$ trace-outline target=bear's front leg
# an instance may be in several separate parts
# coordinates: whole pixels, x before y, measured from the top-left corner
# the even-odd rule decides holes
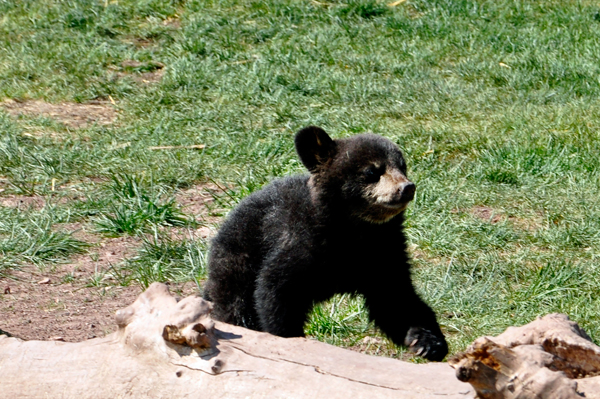
[[[448,354],[448,347],[444,336],[437,322],[435,314],[431,308],[421,300],[410,284],[399,287],[380,288],[381,290],[365,293],[366,303],[370,313],[370,318],[396,345],[405,345],[413,352],[431,361],[441,361]]]
[[[303,329],[308,313],[311,309],[313,300],[310,294],[310,285],[307,279],[307,274],[298,271],[304,269],[299,265],[303,263],[301,259],[285,256],[273,256],[260,271],[257,281],[257,287],[255,293],[255,305],[262,330],[281,337],[304,337]]]

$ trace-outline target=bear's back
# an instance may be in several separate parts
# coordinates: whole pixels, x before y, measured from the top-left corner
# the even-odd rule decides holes
[[[303,231],[314,222],[315,208],[311,200],[308,184],[309,175],[300,175],[275,180],[260,190],[243,199],[235,209],[230,213],[213,242],[213,246],[224,246],[229,253],[248,253],[251,257],[256,256],[262,259],[271,248],[278,245],[287,235],[292,234],[289,230]]]

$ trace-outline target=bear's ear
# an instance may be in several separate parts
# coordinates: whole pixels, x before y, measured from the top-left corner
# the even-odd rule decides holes
[[[309,126],[296,133],[295,141],[296,150],[302,162],[308,170],[312,173],[316,171],[318,166],[325,163],[335,155],[337,145],[322,128],[314,126]]]

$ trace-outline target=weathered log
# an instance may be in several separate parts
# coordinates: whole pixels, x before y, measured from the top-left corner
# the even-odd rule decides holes
[[[450,365],[456,369],[457,378],[472,385],[477,393],[477,397],[483,399],[561,399],[600,398],[600,370],[600,347],[596,346],[582,329],[565,315],[559,314],[551,314],[521,327],[510,327],[502,334],[496,337],[482,337],[476,340],[462,353],[455,356],[449,360]]]
[[[113,397],[306,398],[440,398],[472,398],[476,395],[483,399],[543,399],[600,398],[600,348],[593,344],[585,332],[565,315],[552,314],[521,327],[512,327],[497,337],[480,337],[465,352],[450,359],[459,380],[470,383],[474,388],[455,379],[451,369],[445,364],[412,364],[391,359],[368,356],[306,339],[285,339],[210,320],[210,304],[197,297],[189,297],[178,302],[163,284],[154,284],[129,307],[117,313],[118,331],[108,337],[77,343],[46,341],[25,341],[0,335],[0,397],[104,398]]]
[[[210,304],[197,297],[188,297],[178,302],[163,284],[153,284],[133,305],[116,313],[119,331],[107,337],[76,343],[45,341],[25,341],[0,335],[0,397],[39,398],[119,398],[124,397],[167,398],[345,398],[473,398],[474,392],[470,386],[456,379],[450,367],[443,363],[416,364],[361,354],[303,338],[286,339],[214,321],[209,318]]]

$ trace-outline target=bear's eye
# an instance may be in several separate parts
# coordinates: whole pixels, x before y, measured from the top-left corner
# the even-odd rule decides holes
[[[385,170],[384,166],[377,167],[376,165],[372,165],[363,171],[365,172],[363,172],[367,182],[370,183],[379,181],[380,178],[383,174]]]

